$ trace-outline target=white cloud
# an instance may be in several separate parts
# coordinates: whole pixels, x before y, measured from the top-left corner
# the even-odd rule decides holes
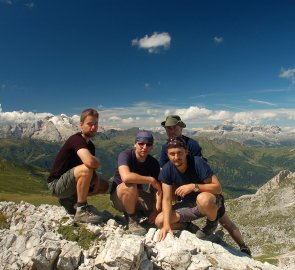
[[[24,5],[30,9],[34,8],[35,5],[34,2],[29,2]]]
[[[118,128],[122,129],[136,127],[149,129],[150,128],[156,128],[161,129],[161,122],[165,120],[166,116],[170,114],[179,114],[189,128],[198,128],[221,124],[226,121],[230,121],[239,124],[257,124],[255,125],[266,124],[277,125],[281,127],[290,127],[294,126],[295,114],[295,109],[278,109],[243,111],[236,112],[231,110],[211,110],[203,107],[193,106],[181,108],[177,108],[170,106],[166,106],[162,104],[153,104],[142,102],[126,107],[121,107],[101,108],[99,112],[100,116],[99,122],[102,127],[106,129],[113,128]],[[50,113],[39,113],[16,111],[4,113],[0,104],[0,125],[19,123],[32,123],[49,116],[54,116]],[[75,115],[71,117],[78,125],[79,121],[79,116]]]
[[[0,2],[4,4],[11,5],[13,4],[11,0],[0,0]]]
[[[146,49],[151,53],[155,53],[159,52],[159,50],[162,46],[165,50],[166,49],[170,47],[171,39],[169,33],[165,32],[161,33],[155,33],[151,36],[150,37],[147,35],[144,37],[140,39],[133,39],[132,41],[132,45],[134,46],[138,46],[139,48]]]
[[[267,105],[272,106],[276,106],[276,104],[265,101],[258,100],[254,99],[249,99],[247,100],[251,103],[255,103]]]
[[[219,44],[224,42],[224,38],[223,37],[219,37],[215,36],[213,39],[215,43]]]
[[[279,77],[289,79],[291,80],[294,85],[295,83],[295,68],[291,69],[284,70],[286,69],[282,68],[280,73],[279,76]]]
[[[0,125],[19,123],[32,123],[39,120],[44,119],[44,118],[49,116],[53,116],[53,114],[49,113],[41,113],[25,112],[19,111],[7,112],[3,112],[1,108],[0,117]]]

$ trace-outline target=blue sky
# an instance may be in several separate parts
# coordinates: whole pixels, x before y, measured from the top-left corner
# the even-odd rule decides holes
[[[179,114],[185,121],[189,127],[203,127],[230,121],[247,124],[270,124],[294,129],[295,111],[294,105],[295,101],[295,1],[244,1],[236,0],[232,1],[218,0],[214,1],[162,0],[153,1],[93,0],[50,0],[46,1],[0,0],[0,123],[30,115],[37,118],[49,114],[57,115],[64,114],[70,116],[78,114],[86,107],[94,107],[100,110],[100,121],[103,126],[125,128],[135,126],[146,128],[159,126],[167,114]]]

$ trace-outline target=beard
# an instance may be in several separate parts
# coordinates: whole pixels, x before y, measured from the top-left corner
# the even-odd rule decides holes
[[[88,132],[83,133],[85,137],[91,138],[95,136],[96,136],[97,132],[95,131],[96,132],[92,132],[88,131]]]

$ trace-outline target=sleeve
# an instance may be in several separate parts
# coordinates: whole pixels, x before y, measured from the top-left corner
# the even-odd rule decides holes
[[[169,166],[169,163],[166,163],[162,169],[161,169],[158,179],[160,182],[165,183],[169,185],[172,185],[171,176],[171,166]]]
[[[125,151],[124,151],[120,153],[118,157],[118,167],[121,167],[119,166],[124,165],[129,166],[129,161],[130,155],[129,153],[131,152]]]
[[[167,148],[166,144],[163,144],[161,149],[160,162],[159,160],[160,166],[161,167],[162,167],[169,161],[169,157],[168,159],[166,148]]]
[[[198,175],[202,182],[203,181],[210,177],[214,174],[207,162],[201,157],[195,156],[197,157],[194,157],[196,171]]]
[[[84,148],[88,149],[88,146],[84,138],[78,135],[75,135],[71,137],[71,139],[67,142],[68,144],[73,146],[74,151],[76,152],[81,149]]]

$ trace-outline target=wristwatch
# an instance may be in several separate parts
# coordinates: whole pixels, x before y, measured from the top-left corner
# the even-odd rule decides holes
[[[194,192],[198,192],[199,191],[199,187],[198,184],[195,184],[195,186],[193,190]]]

